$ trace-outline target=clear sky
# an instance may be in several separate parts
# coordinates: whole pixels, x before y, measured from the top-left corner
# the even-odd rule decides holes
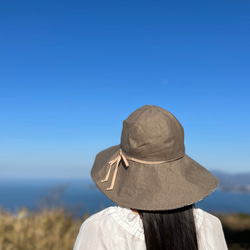
[[[123,120],[134,110],[146,104],[158,105],[172,112],[184,126],[186,153],[210,170],[215,169],[233,173],[250,171],[250,37],[250,0],[178,0],[174,1],[150,0],[104,0],[45,0],[41,1],[27,0],[0,0],[0,178],[88,178],[96,154],[107,147],[119,144]]]

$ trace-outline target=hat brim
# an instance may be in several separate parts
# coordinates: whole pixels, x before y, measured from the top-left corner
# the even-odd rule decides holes
[[[129,160],[129,167],[125,166],[122,161],[120,162],[114,188],[109,191],[107,189],[110,185],[114,169],[112,168],[110,177],[108,181],[102,183],[101,180],[105,178],[109,166],[108,162],[118,156],[120,148],[120,145],[112,147],[98,153],[91,171],[91,175],[93,180],[99,189],[112,201],[120,206],[142,210],[154,211],[175,209],[192,204],[203,199],[216,189],[220,181],[211,173],[187,155],[177,160],[165,163],[157,164],[144,164]]]

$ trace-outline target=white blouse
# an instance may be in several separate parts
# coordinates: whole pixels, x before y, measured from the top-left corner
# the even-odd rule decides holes
[[[91,216],[82,224],[74,246],[74,250],[129,250],[146,250],[142,220],[139,215],[133,213],[131,209],[113,206],[103,210]],[[200,209],[195,208],[194,211],[194,215],[197,233],[199,250],[221,250],[228,249],[225,240],[220,220],[216,217]]]

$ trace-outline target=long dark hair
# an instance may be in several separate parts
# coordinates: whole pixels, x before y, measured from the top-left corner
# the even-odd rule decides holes
[[[194,205],[190,205],[182,208],[172,210],[162,211],[138,211],[141,217],[143,224],[145,236],[146,248],[148,250],[198,250],[198,246],[196,233],[195,224],[193,213],[193,209]]]

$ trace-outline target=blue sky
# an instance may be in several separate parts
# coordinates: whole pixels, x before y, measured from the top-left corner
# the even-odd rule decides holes
[[[49,0],[37,1],[0,0],[0,158],[1,178],[88,178],[96,153],[108,147],[119,144],[123,120],[134,110],[146,104],[158,105],[172,112],[184,126],[186,153],[207,168],[231,172],[247,172],[250,168],[250,118],[249,114],[250,102],[249,94],[250,74],[250,0],[230,0],[158,1],[140,0],[116,1],[78,0],[64,1]]]

